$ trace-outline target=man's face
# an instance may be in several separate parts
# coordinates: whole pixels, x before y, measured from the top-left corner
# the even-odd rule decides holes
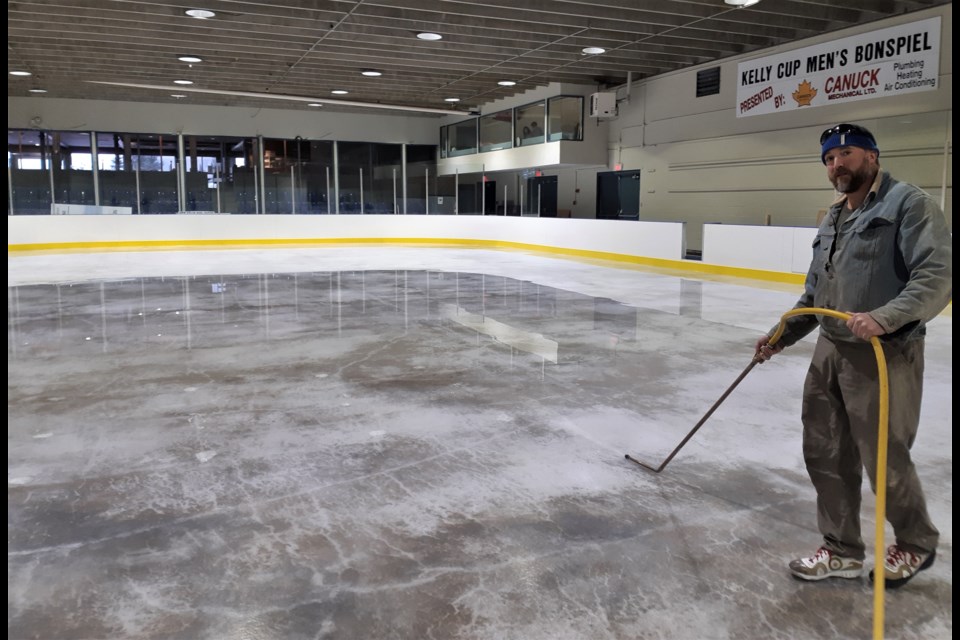
[[[864,184],[872,181],[875,174],[874,166],[875,160],[875,153],[856,146],[844,146],[829,150],[824,158],[827,169],[828,178],[838,193],[853,193],[859,190]]]

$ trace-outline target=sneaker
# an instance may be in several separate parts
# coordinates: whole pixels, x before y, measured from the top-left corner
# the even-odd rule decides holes
[[[914,553],[903,549],[896,545],[891,545],[887,549],[884,565],[884,588],[895,589],[904,585],[918,573],[932,566],[936,556],[936,552],[922,553]],[[870,571],[870,581],[874,580],[874,572]]]
[[[863,568],[863,562],[852,558],[839,556],[824,547],[820,547],[813,556],[794,560],[789,563],[791,574],[798,579],[814,581],[835,577],[842,578],[858,578],[862,576]]]

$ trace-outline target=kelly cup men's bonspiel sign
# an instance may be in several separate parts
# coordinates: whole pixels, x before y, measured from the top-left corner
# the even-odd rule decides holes
[[[752,60],[738,65],[737,116],[742,117],[787,111],[800,108],[882,97],[937,88],[939,72],[941,17],[930,19],[879,30],[774,56]]]

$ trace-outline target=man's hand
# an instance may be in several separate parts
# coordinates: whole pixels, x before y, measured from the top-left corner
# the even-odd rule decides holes
[[[846,325],[851,332],[856,336],[868,342],[873,337],[883,335],[887,332],[867,313],[859,313],[845,312],[850,313],[851,317],[846,321]]]
[[[768,344],[770,337],[765,335],[758,339],[755,346],[755,358],[759,358],[761,363],[770,360],[774,354],[780,353],[783,349],[783,343],[779,342],[772,346]]]

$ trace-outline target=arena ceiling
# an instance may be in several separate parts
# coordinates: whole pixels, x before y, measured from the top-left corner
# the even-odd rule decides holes
[[[750,7],[734,7],[721,0],[311,0],[199,0],[194,4],[124,0],[38,0],[8,2],[8,97],[22,96],[304,109],[312,102],[329,110],[369,112],[390,107],[422,113],[470,111],[487,102],[555,82],[594,85],[598,90],[649,77],[945,4],[950,0],[762,0]],[[196,19],[185,12],[199,8],[215,14]],[[442,39],[419,39],[421,33],[438,34]],[[600,47],[604,53],[584,53],[586,47]],[[181,56],[195,56],[201,61],[183,62]]]

